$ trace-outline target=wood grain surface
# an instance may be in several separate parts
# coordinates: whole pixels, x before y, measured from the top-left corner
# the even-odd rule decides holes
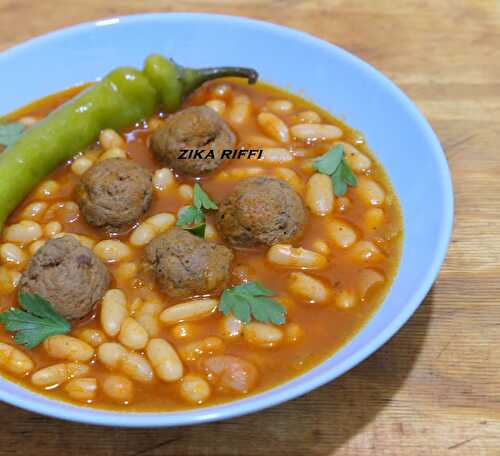
[[[173,429],[109,429],[57,421],[0,404],[0,454],[52,455],[67,454],[139,456],[144,455],[340,455],[345,456],[426,455],[500,455],[500,447],[500,2],[475,0],[176,0],[0,0],[0,49],[8,48],[28,38],[79,22],[116,15],[149,11],[204,11],[247,16],[271,21],[309,32],[353,52],[387,74],[409,94],[432,123],[445,149],[453,174],[456,202],[455,230],[446,262],[429,296],[405,327],[382,349],[341,378],[301,398],[260,413],[215,424]]]

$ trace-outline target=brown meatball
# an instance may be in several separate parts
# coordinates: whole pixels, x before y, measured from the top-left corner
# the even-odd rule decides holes
[[[163,292],[172,298],[184,298],[192,296],[206,294],[224,286],[229,278],[230,268],[233,257],[231,250],[226,247],[213,242],[202,239],[181,228],[174,227],[164,234],[151,241],[145,249],[146,260],[154,271],[157,280]]]
[[[238,184],[224,201],[220,204],[216,217],[217,226],[225,238],[232,244],[236,246],[249,247],[261,245],[272,245],[276,243],[290,241],[302,235],[306,221],[306,212],[301,198],[288,183],[277,179],[263,176],[244,180]]]
[[[151,173],[133,161],[119,158],[111,158],[98,163],[84,174],[77,189],[77,199],[82,213],[86,221],[93,226],[103,226],[111,228],[118,228],[133,225],[149,208],[151,204],[153,191]]]
[[[235,135],[224,121],[214,110],[205,106],[198,107],[191,107],[178,112],[167,118],[166,122],[155,131],[151,138],[151,146],[154,154],[159,161],[172,167],[178,172],[190,175],[204,175],[214,170],[223,163],[222,155],[223,149],[233,149],[237,143]],[[213,150],[215,158],[195,158],[181,159],[182,149],[195,149],[208,151]]]
[[[96,304],[104,295],[110,284],[110,274],[102,262],[87,248],[81,245],[74,237],[64,235],[64,237],[47,241],[34,255],[22,276],[20,284],[20,292],[35,293],[46,299],[59,314],[68,319],[80,319],[88,315],[93,309]]]

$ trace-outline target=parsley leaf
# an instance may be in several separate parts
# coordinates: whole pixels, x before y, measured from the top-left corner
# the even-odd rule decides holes
[[[317,158],[313,162],[313,167],[319,172],[330,176],[332,180],[333,190],[336,195],[341,196],[346,193],[348,186],[357,186],[357,179],[344,157],[344,148],[342,144],[338,144],[330,149],[323,155]]]
[[[205,237],[206,225],[205,223],[191,227],[185,228],[186,230],[195,235],[201,238],[203,238]]]
[[[198,209],[215,210],[218,208],[215,202],[212,201],[208,195],[201,187],[198,183],[195,183],[193,191],[193,200],[194,206]]]
[[[193,234],[203,238],[205,234],[206,225],[205,224],[205,215],[202,209],[209,210],[217,209],[216,203],[212,201],[206,192],[201,187],[198,183],[195,183],[193,191],[193,202],[194,206],[190,206],[182,209],[179,214],[179,217],[176,223],[176,226],[188,226],[184,228]]]
[[[205,216],[202,210],[191,206],[182,209],[179,213],[179,217],[176,223],[177,227],[178,226],[197,224],[202,224],[205,220]]]
[[[18,139],[21,135],[24,129],[24,125],[18,122],[14,122],[10,123],[0,123],[0,144],[8,147],[14,144]]]
[[[19,298],[20,305],[24,310],[12,307],[6,311],[0,313],[0,321],[4,326],[5,330],[9,332],[15,332],[14,341],[19,344],[24,345],[28,348],[33,348],[39,344],[46,338],[52,335],[69,333],[71,327],[70,323],[56,312],[54,310],[48,301],[36,294],[20,293]]]
[[[225,315],[233,314],[237,318],[246,324],[250,322],[252,317],[256,320],[262,322],[280,325],[286,322],[284,305],[268,296],[275,296],[274,292],[265,288],[257,282],[251,282],[225,289],[220,299],[219,310]]]

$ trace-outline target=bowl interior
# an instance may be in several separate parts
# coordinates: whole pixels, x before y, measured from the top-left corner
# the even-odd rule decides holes
[[[438,141],[428,124],[405,95],[383,76],[371,67],[344,51],[308,35],[270,24],[239,18],[198,14],[155,14],[105,20],[60,31],[31,41],[1,54],[0,65],[9,71],[0,72],[0,86],[12,88],[2,94],[1,112],[6,113],[33,100],[76,84],[98,78],[116,66],[131,65],[140,66],[147,53],[159,52],[187,66],[242,65],[258,68],[262,79],[305,96],[364,133],[370,146],[385,167],[400,199],[403,211],[405,235],[401,265],[392,289],[380,309],[356,337],[323,364],[292,381],[265,393],[225,405],[175,413],[117,413],[85,409],[46,399],[0,379],[0,399],[31,410],[57,417],[91,423],[132,426],[162,426],[188,424],[225,418],[258,410],[300,395],[342,374],[377,349],[400,328],[418,306],[431,286],[445,255],[452,224],[452,189],[447,164]]]

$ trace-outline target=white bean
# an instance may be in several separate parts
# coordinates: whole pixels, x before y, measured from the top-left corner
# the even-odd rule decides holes
[[[24,220],[18,223],[8,226],[4,231],[4,239],[8,242],[16,243],[20,244],[24,244],[35,241],[41,238],[43,234],[41,226],[37,223],[33,221]]]
[[[355,190],[358,195],[364,204],[371,206],[379,206],[383,204],[385,200],[385,192],[381,185],[375,181],[371,179],[364,176],[359,176],[358,180],[358,184]]]
[[[47,223],[44,228],[44,235],[48,237],[48,238],[52,238],[56,235],[62,232],[62,226],[59,222],[55,221],[54,221]]]
[[[157,301],[145,301],[142,305],[137,311],[135,317],[136,319],[147,332],[150,337],[154,337],[158,335],[160,331],[159,320],[159,315],[164,308],[164,306],[161,302]]]
[[[146,245],[153,240],[156,235],[156,231],[154,227],[146,223],[142,223],[136,228],[134,230],[131,235],[129,240],[132,245],[136,247],[141,247]]]
[[[90,368],[86,364],[72,363],[65,363],[55,364],[41,369],[32,374],[31,381],[34,385],[43,387],[56,386],[76,377],[81,377],[87,374]]]
[[[87,156],[82,156],[73,161],[71,165],[71,169],[74,174],[78,176],[85,174],[85,172],[89,170],[94,164],[94,160],[91,158]]]
[[[363,269],[359,274],[357,282],[357,289],[359,294],[362,299],[364,299],[369,290],[375,285],[379,283],[384,283],[385,279],[384,275],[377,271],[372,269]]]
[[[115,158],[127,159],[128,157],[126,151],[119,147],[112,147],[104,152],[99,158],[99,161],[103,161],[108,159]]]
[[[13,292],[17,287],[19,283],[21,277],[21,273],[17,271],[7,269],[6,267],[0,266],[0,294],[8,294]]]
[[[335,303],[338,308],[343,310],[347,310],[353,308],[356,304],[356,297],[352,291],[350,290],[341,290],[337,295],[335,299]]]
[[[179,354],[183,360],[188,361],[194,361],[201,357],[209,354],[220,353],[224,351],[225,345],[222,339],[218,337],[213,336],[209,336],[201,340],[192,342],[184,346],[179,349]]]
[[[100,362],[108,368],[113,370],[120,368],[123,360],[127,355],[128,353],[127,349],[122,345],[118,343],[112,342],[105,342],[98,347],[97,352],[97,357]]]
[[[289,143],[289,131],[287,126],[279,117],[274,114],[266,112],[261,112],[257,117],[257,121],[259,125],[265,133],[275,140],[284,143]]]
[[[94,378],[78,378],[69,381],[65,386],[65,390],[68,395],[73,399],[81,401],[88,402],[94,399],[96,395],[97,391],[97,380]]]
[[[285,326],[285,336],[287,340],[288,343],[295,343],[299,341],[304,335],[304,332],[302,328],[296,323],[290,323]]]
[[[0,246],[0,260],[7,265],[16,266],[21,266],[27,261],[27,257],[23,250],[15,244],[9,243],[5,243]]]
[[[190,339],[194,338],[198,334],[197,328],[193,323],[187,322],[183,322],[177,324],[170,329],[171,336],[179,340]]]
[[[121,290],[115,289],[107,291],[102,300],[100,318],[103,329],[108,336],[113,337],[117,336],[124,320],[128,316],[127,303],[125,295]]]
[[[48,209],[48,204],[45,202],[34,202],[27,205],[21,213],[21,217],[24,219],[28,219],[37,220],[41,218]]]
[[[216,177],[217,180],[226,180],[230,179],[235,180],[240,180],[264,174],[265,170],[261,167],[252,166],[254,167],[234,168],[228,171],[221,171]]]
[[[214,226],[210,223],[206,223],[205,230],[205,234],[204,236],[205,240],[209,240],[214,241],[218,240],[218,234]]]
[[[171,382],[179,380],[183,375],[184,369],[181,361],[175,350],[170,343],[163,339],[156,338],[150,340],[146,348],[146,354],[152,365],[155,372],[160,379],[166,382]]]
[[[289,287],[290,291],[299,297],[305,299],[307,302],[312,304],[317,303],[324,303],[330,299],[331,295],[331,290],[319,279],[301,272],[296,272],[289,275],[290,280]]]
[[[308,269],[320,269],[325,267],[329,264],[327,258],[320,254],[310,250],[305,249],[301,247],[295,248],[288,244],[275,244],[267,251],[267,260],[276,265],[295,268]]]
[[[172,171],[168,168],[163,168],[156,170],[153,176],[153,183],[154,187],[157,191],[162,192],[171,189],[175,184],[175,177]]]
[[[324,174],[318,173],[314,173],[309,179],[306,186],[305,202],[313,214],[320,216],[323,216],[332,212],[334,203],[334,196],[332,183],[330,177]]]
[[[118,402],[127,404],[131,401],[134,395],[134,387],[132,382],[127,378],[123,376],[117,375],[108,375],[105,379],[102,385],[103,392],[112,399]]]
[[[326,232],[329,237],[338,247],[343,248],[347,248],[354,244],[357,239],[357,235],[355,230],[351,227],[349,223],[339,219],[335,219],[330,221],[326,227]]]
[[[25,354],[20,350],[8,344],[0,342],[0,367],[4,369],[13,374],[21,376],[30,373],[34,368],[34,362]]]
[[[180,394],[186,401],[197,404],[201,404],[207,400],[210,396],[211,392],[210,386],[206,380],[199,376],[194,374],[189,374],[184,377],[180,383]]]
[[[266,103],[266,106],[271,110],[278,113],[288,113],[292,111],[293,109],[293,104],[291,101],[278,99],[280,100],[271,100]]]
[[[94,356],[94,350],[92,346],[77,338],[71,336],[59,334],[47,337],[43,342],[43,346],[48,355],[54,358],[63,359],[69,361],[79,361],[83,362],[88,361]]]
[[[344,196],[339,196],[335,201],[335,205],[337,210],[342,213],[346,212],[350,209],[352,205],[351,201],[348,197]]]
[[[121,261],[127,258],[131,255],[131,251],[129,247],[124,243],[118,240],[105,240],[96,244],[93,250],[96,255],[103,260],[109,262],[116,262]]]
[[[149,224],[155,228],[157,234],[160,234],[166,231],[175,224],[176,218],[173,214],[169,213],[159,213],[152,216],[145,220],[145,223]]]
[[[114,130],[110,129],[105,129],[100,132],[99,139],[101,144],[104,149],[111,149],[115,147],[120,148],[125,147],[125,142],[123,138]]]
[[[166,309],[160,314],[160,320],[165,324],[172,324],[187,320],[200,319],[208,316],[216,310],[218,305],[218,300],[214,299],[196,299],[194,300],[177,304]]]
[[[125,356],[121,361],[121,369],[124,374],[128,376],[132,379],[138,382],[144,383],[148,383],[152,381],[154,376],[152,368],[149,362],[141,355],[135,352],[128,352]]]
[[[280,167],[274,170],[274,175],[280,179],[285,181],[292,186],[297,193],[302,193],[304,189],[304,185],[301,178],[297,174],[297,173],[290,168]]]
[[[292,154],[288,150],[284,148],[265,148],[262,157],[260,161],[267,163],[287,163],[292,162],[294,158]]]
[[[136,350],[143,349],[146,345],[148,341],[149,337],[147,331],[134,319],[130,317],[126,317],[121,326],[120,332],[118,336],[118,340],[124,345],[129,348]]]
[[[118,279],[124,281],[129,280],[133,278],[137,275],[138,270],[138,266],[135,263],[131,262],[124,262],[126,263],[121,263],[116,270],[114,275]]]
[[[371,159],[360,151],[350,144],[345,142],[339,142],[336,144],[342,144],[344,148],[344,155],[345,159],[353,171],[360,173],[364,172],[370,168],[372,164]]]
[[[252,149],[255,148],[263,148],[268,147],[272,148],[278,146],[278,143],[270,138],[262,135],[248,135],[246,136],[242,136],[240,140],[240,144]]]
[[[221,325],[221,332],[223,337],[228,339],[233,338],[240,336],[243,332],[243,322],[231,314],[222,318]]]
[[[306,123],[317,124],[321,123],[321,118],[316,112],[309,110],[300,113],[295,116],[294,115],[296,123],[302,124]]]
[[[59,183],[53,180],[48,180],[39,185],[39,186],[35,191],[35,195],[39,198],[45,199],[49,199],[55,197],[59,191],[60,187]]]
[[[378,229],[384,222],[385,215],[383,209],[377,207],[373,207],[366,210],[364,217],[364,228],[367,233],[370,233]]]
[[[207,106],[214,110],[217,114],[222,115],[223,115],[226,109],[226,103],[221,100],[217,100],[213,99],[215,100],[210,100],[205,103],[206,105]]]
[[[184,185],[179,186],[178,192],[180,197],[184,200],[187,201],[191,201],[193,198],[193,187],[187,184],[182,184]]]
[[[82,340],[87,343],[91,346],[95,348],[99,347],[102,344],[106,342],[106,335],[101,331],[97,329],[90,328],[86,328],[79,332],[78,337]]]
[[[313,142],[336,139],[342,137],[342,130],[334,125],[321,124],[309,123],[303,123],[292,126],[290,131],[293,137],[306,142]]]
[[[352,247],[350,251],[350,255],[357,261],[361,263],[374,263],[379,261],[385,257],[382,252],[372,241],[361,240]]]
[[[281,342],[283,338],[283,331],[274,325],[257,322],[253,322],[244,326],[243,333],[245,340],[251,344],[263,347],[271,347],[275,346]]]
[[[322,240],[315,240],[312,245],[312,249],[318,253],[323,254],[321,255],[327,256],[331,253],[329,245],[324,241]]]
[[[49,221],[55,219],[53,218],[58,218],[66,223],[71,223],[75,221],[79,218],[79,207],[76,202],[72,201],[60,201],[51,205],[45,214],[44,220]]]
[[[29,245],[28,250],[29,248],[29,252],[32,256],[35,255],[38,250],[42,247],[43,247],[46,241],[42,240],[38,240],[38,241],[33,242]]]
[[[236,94],[233,99],[229,109],[228,118],[231,123],[238,125],[245,123],[249,118],[252,108],[250,99],[247,95],[243,94]]]

